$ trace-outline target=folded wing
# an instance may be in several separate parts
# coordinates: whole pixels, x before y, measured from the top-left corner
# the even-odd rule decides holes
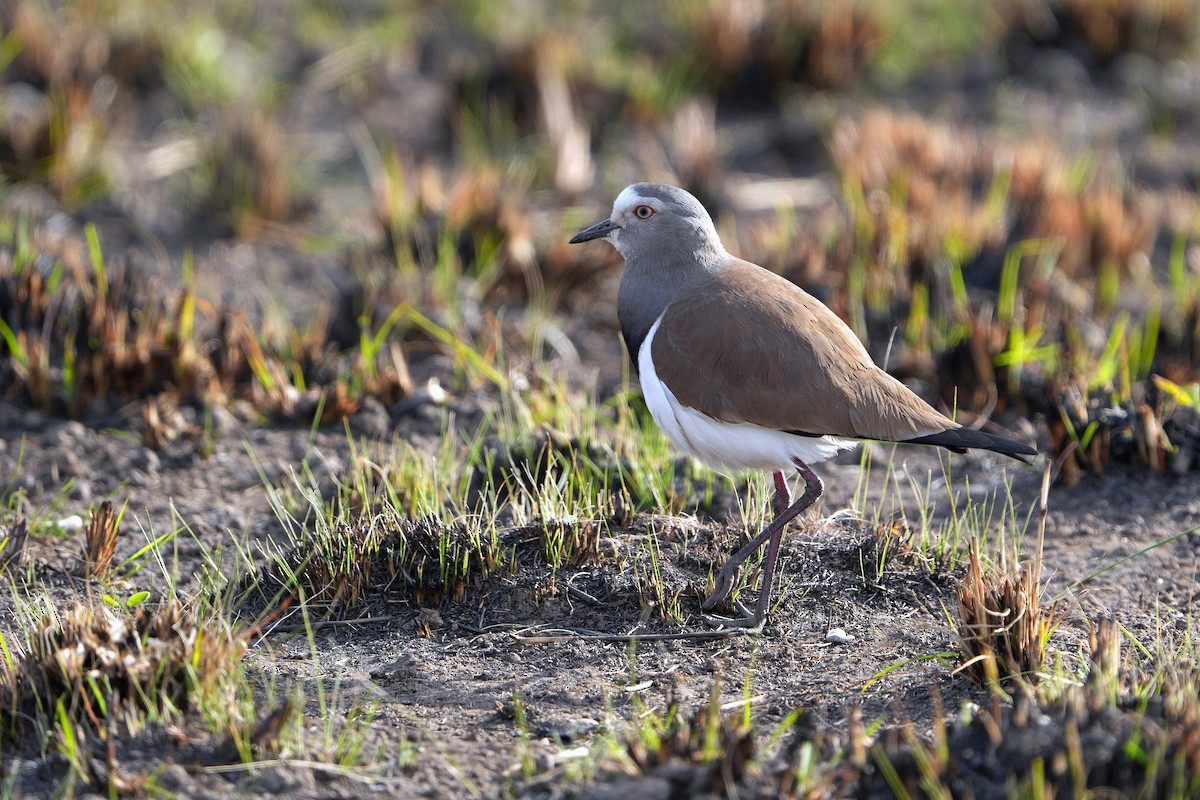
[[[743,422],[804,435],[818,435],[938,445],[957,450],[971,447],[988,449],[1012,455],[1036,453],[1032,448],[1014,441],[968,429],[948,419],[875,364],[850,328],[823,304],[782,277],[736,258],[715,277],[667,307],[651,351],[658,375],[682,403],[724,422]]]

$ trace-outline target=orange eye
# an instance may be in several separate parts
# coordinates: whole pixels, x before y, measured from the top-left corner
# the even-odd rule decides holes
[[[640,219],[648,219],[653,216],[656,212],[653,208],[647,205],[639,205],[634,210],[635,215]]]

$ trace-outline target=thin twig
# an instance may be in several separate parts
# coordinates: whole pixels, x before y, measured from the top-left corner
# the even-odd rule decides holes
[[[299,767],[334,775],[364,783],[396,783],[404,778],[372,774],[362,770],[357,770],[339,765],[307,760],[277,759],[267,759],[236,764],[203,766],[198,768],[205,773],[216,774],[227,774],[243,772],[252,772],[257,769],[271,767],[279,767],[292,768]]]
[[[564,629],[562,634],[527,636],[513,633],[513,639],[523,644],[551,644],[562,643],[574,640],[582,640],[619,643],[646,641],[660,641],[725,639],[754,633],[753,629],[723,628],[709,631],[688,631],[676,633],[640,634],[636,633],[626,634],[607,634],[575,629]]]
[[[271,627],[265,631],[265,636],[274,633],[283,633],[309,629],[316,630],[325,627],[334,627],[361,624],[371,624],[395,621],[400,618],[396,615],[384,615],[386,616],[363,617],[352,619],[322,620],[304,623],[298,623],[286,625],[281,624]]]
[[[1033,557],[1032,568],[1032,585],[1031,590],[1034,594],[1030,606],[1036,609],[1041,587],[1040,581],[1044,548],[1045,532],[1048,513],[1048,498],[1051,481],[1052,466],[1048,461],[1044,463],[1038,510],[1038,526],[1036,552]]]
[[[603,605],[603,601],[602,601],[590,594],[574,587],[568,583],[566,587],[569,594],[577,599],[581,600],[592,605]]]

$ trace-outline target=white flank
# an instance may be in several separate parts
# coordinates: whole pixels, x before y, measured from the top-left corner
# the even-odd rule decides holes
[[[793,469],[796,458],[810,465],[826,460],[840,451],[855,446],[856,440],[836,438],[831,436],[811,437],[800,436],[752,424],[722,422],[681,404],[672,392],[657,376],[651,356],[652,342],[661,322],[661,315],[651,328],[639,349],[638,360],[640,383],[649,409],[654,419],[676,449],[691,455],[712,466],[721,466],[733,469],[752,469],[772,471]]]

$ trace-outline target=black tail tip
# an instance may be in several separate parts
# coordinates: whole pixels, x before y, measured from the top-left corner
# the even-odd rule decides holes
[[[964,452],[968,449],[982,449],[1006,455],[1027,464],[1032,464],[1031,457],[1038,456],[1038,451],[1031,446],[1015,440],[969,428],[963,427],[906,440],[906,443],[940,446],[956,452]]]

